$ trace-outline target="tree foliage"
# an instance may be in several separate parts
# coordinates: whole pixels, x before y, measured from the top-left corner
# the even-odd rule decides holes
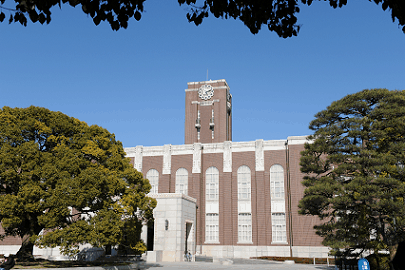
[[[90,126],[74,118],[43,108],[32,106],[24,109],[4,107],[0,112],[0,220],[5,232],[3,236],[18,236],[25,240],[20,251],[32,251],[33,244],[50,247],[60,246],[63,253],[70,254],[77,252],[80,244],[89,243],[96,247],[121,244],[129,241],[134,250],[144,248],[139,237],[142,224],[151,220],[156,201],[146,196],[151,187],[147,180],[131,166],[125,155],[121,142],[115,140],[115,136],[99,126]]]
[[[341,252],[347,256],[356,256],[365,251],[374,251],[377,255],[379,250],[389,250],[393,256],[398,243],[405,240],[405,138],[405,91],[389,91],[385,89],[373,89],[346,96],[342,99],[334,102],[326,109],[316,114],[314,119],[310,124],[310,128],[315,133],[309,137],[311,143],[306,144],[301,159],[301,171],[306,173],[303,183],[306,187],[304,196],[299,205],[301,214],[319,216],[323,222],[315,228],[318,234],[324,238],[323,244]]]
[[[281,37],[285,38],[298,34],[300,27],[295,16],[299,13],[301,4],[310,6],[314,0],[269,0],[265,1],[249,0],[177,0],[179,4],[187,6],[188,10],[187,17],[188,21],[199,25],[203,20],[211,14],[217,18],[231,18],[241,20],[250,30],[254,34],[258,33],[263,25],[267,25],[268,29],[275,32]],[[61,7],[63,3],[75,7],[80,4],[82,10],[91,17],[96,25],[103,21],[107,21],[113,30],[117,30],[121,28],[127,28],[129,19],[133,17],[139,22],[144,11],[144,0],[49,0],[45,1],[41,0],[0,0],[1,5],[0,8],[10,11],[9,22],[18,22],[26,26],[28,19],[33,22],[48,23],[51,21],[51,8],[55,6]],[[391,16],[393,21],[397,20],[405,34],[405,2],[401,0],[368,0],[377,4],[381,4],[382,10],[391,10]],[[339,8],[347,4],[347,0],[324,0],[329,2],[330,6],[334,8]],[[5,12],[0,12],[0,21],[2,22],[6,17]]]

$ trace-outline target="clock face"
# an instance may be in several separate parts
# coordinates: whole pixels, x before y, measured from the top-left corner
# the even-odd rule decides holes
[[[200,98],[204,100],[209,100],[214,94],[214,90],[211,85],[204,85],[200,87],[198,91],[199,95]]]

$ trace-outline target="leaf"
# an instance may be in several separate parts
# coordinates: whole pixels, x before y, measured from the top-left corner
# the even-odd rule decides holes
[[[34,23],[38,21],[38,15],[35,9],[33,11],[32,9],[29,13],[29,16],[32,22],[34,22]]]
[[[134,17],[138,22],[141,18],[141,13],[137,10],[134,15]]]
[[[95,16],[93,19],[93,21],[97,27],[100,23],[101,21],[101,20],[99,16]]]
[[[41,12],[38,16],[38,20],[41,24],[45,24],[44,23],[46,20],[45,15],[42,13]]]

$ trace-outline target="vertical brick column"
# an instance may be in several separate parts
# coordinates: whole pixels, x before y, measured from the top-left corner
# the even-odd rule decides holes
[[[257,207],[252,207],[252,225],[254,229],[252,233],[253,233],[253,241],[255,245],[263,246],[267,244],[267,238],[266,231],[268,224],[266,224],[266,203],[265,190],[266,192],[265,185],[265,175],[264,171],[256,171],[255,174],[255,179],[252,179],[252,186],[255,186],[256,188],[255,192],[252,191],[252,198],[255,198],[255,202],[252,204]]]
[[[232,240],[232,245],[237,245],[238,241],[238,189],[237,174],[235,169],[234,168],[235,173],[232,174],[232,184],[231,182],[232,190],[232,202],[231,200],[232,206],[232,229],[233,233]],[[234,159],[238,160],[237,158]]]
[[[196,243],[201,246],[204,242],[205,214],[205,202],[203,193],[204,191],[203,174],[202,165],[203,167],[202,159],[203,161],[202,150],[202,145],[199,143],[193,143],[193,151],[192,174],[192,178],[191,182],[193,187],[191,191],[190,196],[197,199],[197,203],[196,232]],[[202,250],[196,250],[199,252]]]
[[[265,194],[264,183],[264,149],[263,140],[255,140],[255,168],[254,177],[252,177],[252,194],[252,198],[256,199],[254,202],[252,199],[252,238],[254,245],[266,245],[266,233],[265,235],[266,227],[265,208],[266,202],[264,194]]]
[[[220,227],[222,232],[222,239],[220,234],[220,241],[222,245],[232,245],[233,232],[232,207],[232,172],[225,172],[220,175],[219,191],[220,201]]]

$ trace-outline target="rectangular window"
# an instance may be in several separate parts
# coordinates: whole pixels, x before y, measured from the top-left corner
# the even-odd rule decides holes
[[[217,214],[206,214],[205,227],[205,242],[210,243],[208,242],[214,243],[218,243],[219,241],[219,215]]]
[[[271,182],[272,200],[273,199],[284,199],[284,182],[282,181],[275,181]]]
[[[287,242],[286,231],[286,222],[285,213],[272,213],[272,242],[280,242],[285,243]]]
[[[241,200],[250,200],[251,195],[250,184],[251,186],[250,179],[248,181],[245,179],[240,179],[242,180],[238,181],[238,199]],[[248,176],[250,177],[250,175]]]
[[[214,179],[207,179],[206,186],[206,200],[218,200],[219,196],[219,186],[216,180]]]
[[[251,213],[239,213],[238,216],[238,243],[251,243],[252,241],[252,222]]]

